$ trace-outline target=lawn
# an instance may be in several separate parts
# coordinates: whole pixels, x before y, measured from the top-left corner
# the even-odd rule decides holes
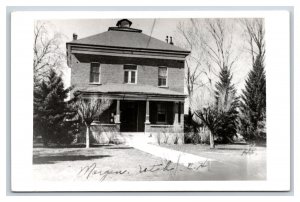
[[[266,180],[266,147],[246,145],[247,144],[224,144],[216,145],[215,149],[210,149],[209,145],[203,144],[199,144],[195,145],[191,144],[176,145],[172,145],[162,144],[161,146],[171,149],[189,153],[216,160],[217,162],[212,165],[209,172],[216,173],[213,179],[226,180]]]
[[[114,181],[119,180],[131,181],[170,180],[180,180],[184,179],[189,180],[193,180],[193,176],[197,173],[181,165],[174,164],[160,158],[124,145],[104,145],[87,149],[85,148],[33,148],[33,175],[35,180],[51,181],[72,180]]]
[[[208,170],[204,172],[191,169],[179,164],[169,162],[160,158],[128,146],[122,145],[99,145],[88,149],[84,148],[33,148],[33,175],[35,180],[50,181],[80,181],[84,180],[95,181],[115,181],[119,180],[128,181],[145,181],[194,180],[262,180],[266,179],[266,149],[263,147],[257,147],[253,148],[245,145],[217,145],[215,150],[210,150],[208,145],[162,145],[161,146],[213,159],[216,160],[208,165]]]

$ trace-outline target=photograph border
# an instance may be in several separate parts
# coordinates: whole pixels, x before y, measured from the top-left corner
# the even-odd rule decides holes
[[[180,7],[180,10],[172,10],[173,7],[149,7],[156,10],[151,11],[164,11],[168,10],[177,11],[241,11],[245,10],[250,11],[255,11],[259,10],[264,11],[275,11],[273,10],[283,11],[284,10],[290,12],[290,97],[291,95],[290,104],[290,114],[291,126],[290,130],[291,134],[290,141],[290,155],[291,160],[290,171],[290,191],[284,191],[279,194],[282,195],[292,195],[294,191],[294,183],[293,179],[294,173],[293,167],[294,163],[293,161],[294,153],[293,155],[294,147],[294,133],[293,126],[294,128],[293,118],[294,114],[293,113],[294,106],[293,99],[293,93],[294,85],[293,87],[294,68],[293,59],[294,49],[293,45],[294,37],[293,33],[294,27],[293,28],[294,22],[293,7],[236,7],[229,9],[222,7]],[[7,96],[6,100],[8,109],[6,114],[7,118],[7,124],[8,128],[7,133],[7,177],[6,181],[7,187],[7,191],[6,189],[8,195],[23,194],[13,192],[9,189],[11,186],[10,178],[11,180],[11,155],[10,151],[11,141],[10,137],[11,131],[11,110],[11,99],[10,101],[11,93],[11,78],[10,61],[11,57],[10,53],[11,51],[11,47],[10,40],[11,42],[10,34],[11,26],[9,22],[11,21],[10,14],[15,11],[102,11],[104,10],[98,10],[104,7],[81,7],[76,9],[69,7],[31,7],[33,8],[25,7],[7,7],[6,11],[7,19],[7,42],[6,46],[7,54]],[[201,195],[217,195],[214,193],[221,193],[222,196],[226,195],[226,196],[243,194],[250,195],[259,195],[263,193],[263,195],[273,195],[275,192],[265,191],[232,191],[228,192],[212,191],[177,191],[177,193],[185,193],[185,194],[197,192],[201,192],[200,196]],[[130,9],[122,7],[106,7],[104,11],[133,11],[131,9],[137,11],[141,11],[145,10],[149,11],[149,8],[143,7],[135,7]],[[95,194],[95,192],[85,192],[75,193],[71,191],[69,192],[58,192],[64,194],[68,193],[72,195],[80,194],[81,195],[85,193],[91,194],[91,193]],[[51,194],[47,192],[32,192],[27,194],[32,195],[39,194]],[[102,193],[110,195],[111,191],[98,191]],[[143,192],[137,191],[139,193],[148,193],[152,191]],[[160,191],[160,193],[171,193],[164,191]],[[126,192],[114,191],[113,192],[124,193]],[[129,191],[132,193],[136,191]],[[173,9],[179,9],[178,7]]]

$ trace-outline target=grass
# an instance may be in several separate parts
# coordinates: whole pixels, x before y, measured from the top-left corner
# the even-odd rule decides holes
[[[210,172],[216,173],[215,178],[222,180],[228,180],[232,179],[241,180],[266,180],[266,147],[260,146],[253,146],[245,144],[220,144],[215,146],[215,149],[210,149],[209,145],[203,144],[199,144],[195,145],[191,144],[185,144],[181,145],[160,145],[167,148],[176,150],[197,155],[203,157],[213,159],[216,161],[211,168]]]
[[[57,147],[45,148],[33,148],[33,175],[36,180],[48,181],[83,180],[102,181],[105,175],[105,181],[114,181],[118,180],[131,181],[141,181],[170,180],[191,179],[195,172],[190,170],[183,166],[172,163],[167,166],[167,170],[163,168],[168,164],[167,161],[149,154],[124,145],[99,145],[96,147],[92,147],[88,149],[84,148],[61,148]],[[80,173],[81,169],[85,169],[89,166],[90,170],[85,174],[86,170]],[[88,172],[92,170],[95,164],[95,168],[90,176],[87,176]],[[94,171],[98,173],[94,175]]]
[[[171,145],[163,144],[160,146],[197,155],[215,160],[209,166],[207,172],[192,170],[186,167],[172,163],[169,163],[165,160],[160,158],[125,145],[96,145],[88,149],[79,147],[71,147],[67,148],[57,147],[45,148],[41,147],[33,148],[33,175],[35,180],[50,181],[84,181],[88,180],[97,181],[162,181],[179,180],[183,181],[208,180],[266,180],[266,147],[257,147],[253,148],[248,145],[216,145],[216,149],[209,149],[209,145],[195,145],[191,144],[181,145]]]

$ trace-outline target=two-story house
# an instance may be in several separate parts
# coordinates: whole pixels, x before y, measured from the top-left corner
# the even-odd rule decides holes
[[[66,44],[68,65],[71,69],[71,85],[75,86],[75,92],[83,97],[98,96],[104,96],[113,100],[112,104],[109,109],[104,112],[94,124],[96,126],[110,128],[122,132],[157,132],[163,129],[167,129],[171,130],[176,128],[183,132],[184,114],[184,101],[186,97],[184,93],[184,72],[185,58],[191,52],[173,45],[172,38],[162,41],[142,33],[142,30],[131,28],[132,22],[126,19],[119,20],[115,27],[109,27],[108,31],[81,39],[77,39],[77,35],[73,34],[73,41]],[[94,127],[94,133],[98,127]]]

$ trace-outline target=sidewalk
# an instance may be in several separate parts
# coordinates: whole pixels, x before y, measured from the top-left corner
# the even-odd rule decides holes
[[[153,155],[172,162],[173,163],[177,164],[175,163],[181,164],[185,166],[194,170],[201,171],[207,171],[211,166],[211,162],[215,161],[215,160],[195,155],[166,148],[160,147],[160,146],[149,143],[147,141],[146,137],[143,135],[139,135],[129,138],[127,138],[127,145],[128,145],[142,151]]]

